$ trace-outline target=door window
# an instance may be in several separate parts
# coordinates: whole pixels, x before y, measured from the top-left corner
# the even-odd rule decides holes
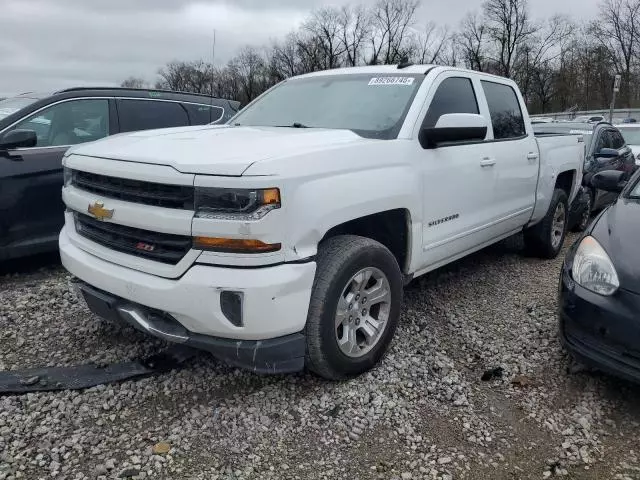
[[[187,110],[191,121],[191,125],[202,125],[211,123],[215,123],[222,119],[225,110],[221,107],[197,104],[184,104],[184,106]]]
[[[596,143],[595,152],[600,152],[604,148],[613,148],[612,144],[613,144],[611,136],[608,130],[603,129],[598,136]]]
[[[444,114],[457,113],[465,113],[478,114],[479,112],[477,101],[471,80],[467,78],[459,77],[452,77],[444,80],[438,87],[425,117],[423,124],[423,128],[431,128],[435,126],[439,118]]]
[[[481,81],[488,104],[493,128],[494,139],[498,140],[522,137],[526,135],[526,130],[523,116],[517,96],[512,87],[506,85],[483,80]]]
[[[611,138],[612,148],[616,149],[620,149],[624,147],[625,143],[624,139],[620,132],[616,130],[610,130],[610,134]]]
[[[64,102],[56,104],[30,116],[16,124],[11,130],[18,129],[34,130],[37,137],[36,147],[68,146],[97,140],[109,135],[109,108],[107,99],[84,99]]]
[[[118,100],[118,112],[121,132],[126,132],[153,129],[185,126],[189,126],[189,120],[186,112],[180,103],[155,100],[130,100]]]

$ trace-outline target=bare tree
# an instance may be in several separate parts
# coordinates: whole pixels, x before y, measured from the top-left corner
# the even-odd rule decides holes
[[[343,57],[347,50],[343,41],[342,22],[342,12],[334,7],[325,7],[313,12],[308,20],[304,23],[302,28],[311,36],[322,55],[318,59],[322,69],[331,69],[341,66]]]
[[[372,21],[372,33],[370,39],[370,48],[368,64],[389,64],[398,63],[404,58],[409,56],[410,52],[408,29],[414,22],[416,10],[419,4],[419,0],[379,0],[374,7],[371,15]]]
[[[508,78],[512,78],[517,49],[536,31],[529,19],[526,0],[487,0],[483,6],[486,28],[489,38],[493,44],[493,60],[499,69],[498,73]]]
[[[161,79],[156,83],[156,87],[180,91],[209,94],[211,91],[212,66],[201,60],[192,62],[174,61],[170,62],[157,72]]]
[[[230,75],[235,79],[239,86],[241,98],[237,99],[244,103],[248,103],[254,99],[270,86],[268,80],[265,58],[254,47],[245,47],[235,58],[230,61],[228,67]]]
[[[120,86],[126,88],[143,88],[147,85],[146,84],[145,80],[139,77],[129,76],[129,77],[122,81]]]
[[[589,29],[594,39],[606,48],[618,73],[622,74],[623,80],[623,91],[621,96],[626,102],[626,106],[629,106],[631,95],[632,66],[638,55],[638,41],[640,41],[640,0],[603,0],[600,4],[600,15],[598,21],[592,22]]]
[[[364,52],[365,43],[371,32],[371,25],[370,16],[366,9],[361,5],[354,7],[346,5],[341,10],[339,20],[342,45],[346,56],[345,63],[349,66],[357,66],[362,60]]]
[[[415,31],[412,41],[412,58],[416,63],[423,64],[431,64],[438,63],[442,55],[449,38],[449,34],[447,28],[439,28],[435,23],[431,22],[421,31]]]
[[[487,43],[487,32],[483,19],[479,17],[477,13],[470,13],[465,17],[461,23],[459,33],[454,37],[456,46],[461,52],[462,59],[467,68],[479,71],[485,71],[486,67],[487,57],[486,47]]]

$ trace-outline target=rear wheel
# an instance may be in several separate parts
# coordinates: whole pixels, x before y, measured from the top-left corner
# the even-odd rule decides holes
[[[394,334],[398,322],[402,297],[402,275],[396,260],[392,253],[380,243],[364,237],[346,235],[331,238],[320,245],[317,257],[317,269],[305,332],[307,343],[306,365],[313,372],[327,379],[340,379],[360,374],[372,368],[383,356]]]
[[[542,258],[551,259],[556,257],[562,248],[566,234],[568,219],[568,202],[567,195],[562,189],[556,189],[553,194],[549,209],[545,217],[536,225],[524,231],[525,248],[528,253]]]

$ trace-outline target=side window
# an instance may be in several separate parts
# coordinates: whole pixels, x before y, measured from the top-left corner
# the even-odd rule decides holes
[[[118,111],[121,132],[126,132],[170,127],[189,126],[189,120],[186,112],[180,103],[155,100],[136,100],[122,99],[118,101]]]
[[[186,103],[182,105],[187,109],[191,121],[191,125],[202,125],[212,123],[217,123],[222,120],[224,114],[224,110],[222,107],[196,104],[188,104]]]
[[[439,85],[431,102],[423,123],[423,127],[429,128],[435,126],[438,120],[443,114],[456,113],[467,113],[478,114],[479,110],[471,79],[460,77],[452,77],[446,79]]]
[[[488,81],[481,81],[486,96],[493,126],[494,138],[498,140],[502,139],[517,138],[526,135],[525,125],[523,116],[517,96],[512,87],[505,85]]]
[[[109,108],[107,99],[87,100],[73,100],[56,104],[30,116],[16,124],[11,130],[18,129],[34,130],[37,137],[36,147],[69,146],[92,141],[109,136]]]
[[[611,130],[610,133],[612,141],[612,148],[616,149],[620,149],[624,147],[625,143],[624,139],[622,135],[619,131],[615,130]]]

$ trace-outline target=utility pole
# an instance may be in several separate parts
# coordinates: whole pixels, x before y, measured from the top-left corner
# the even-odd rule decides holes
[[[210,95],[210,107],[209,111],[210,115],[210,123],[212,123],[213,107],[214,92],[215,74],[215,58],[216,36],[216,31],[214,28],[213,33],[212,55],[211,62]]]
[[[616,95],[620,90],[621,78],[621,74],[616,74],[615,77],[614,81],[613,90],[612,100],[610,106],[609,119],[609,123],[613,123],[613,114],[615,105]]]

